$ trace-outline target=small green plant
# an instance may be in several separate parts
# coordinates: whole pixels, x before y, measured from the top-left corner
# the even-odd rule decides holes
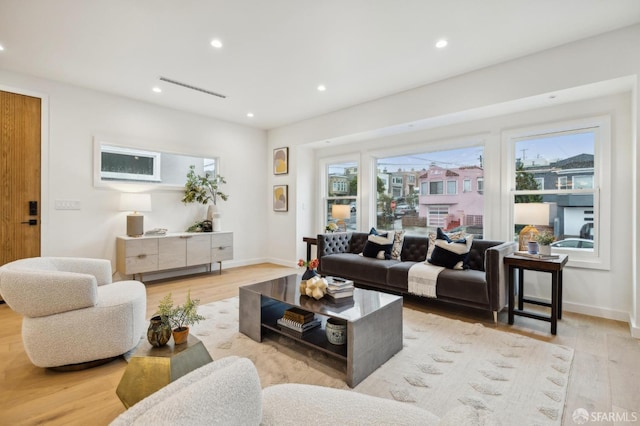
[[[223,201],[228,200],[228,196],[220,191],[220,187],[222,184],[226,184],[224,177],[218,175],[213,176],[207,171],[204,176],[196,174],[194,165],[190,165],[187,177],[187,181],[185,184],[184,196],[182,202],[186,204],[196,202],[205,205],[211,200],[215,206],[219,197]]]
[[[158,308],[158,314],[162,317],[163,321],[169,324],[171,328],[177,331],[182,331],[187,327],[205,319],[205,317],[197,313],[197,307],[199,303],[199,299],[191,299],[189,289],[186,300],[185,305],[179,305],[174,307],[174,304],[171,293],[167,294],[160,302]]]
[[[549,245],[553,242],[555,241],[555,237],[553,233],[548,231],[544,231],[534,236],[535,241],[539,243],[537,244],[544,245]]]

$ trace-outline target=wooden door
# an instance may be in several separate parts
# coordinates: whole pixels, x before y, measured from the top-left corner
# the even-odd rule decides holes
[[[33,97],[0,91],[0,265],[22,258],[40,256],[41,208],[40,196],[41,174],[41,99]]]

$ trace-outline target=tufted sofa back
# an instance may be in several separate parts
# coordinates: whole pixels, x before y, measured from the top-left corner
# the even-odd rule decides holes
[[[342,232],[338,233],[318,234],[318,256],[321,262],[321,257],[332,254],[343,253],[361,253],[367,241],[368,233],[362,232]],[[422,236],[405,235],[401,255],[401,260],[406,261],[421,262],[426,260],[429,241],[428,237]],[[503,242],[474,239],[467,261],[469,268],[480,271],[485,271],[485,253],[488,248],[501,244]]]
[[[405,235],[401,255],[401,261],[408,261],[421,262],[426,260],[428,248],[429,240],[427,237]]]

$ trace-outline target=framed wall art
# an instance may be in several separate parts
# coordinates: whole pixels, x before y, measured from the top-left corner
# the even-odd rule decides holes
[[[284,147],[282,148],[278,148],[274,149],[273,156],[273,165],[274,175],[288,174],[288,147]]]
[[[279,212],[284,212],[288,211],[288,185],[274,185],[273,190],[273,210]]]

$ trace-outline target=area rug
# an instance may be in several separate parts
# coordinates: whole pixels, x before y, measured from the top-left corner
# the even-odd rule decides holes
[[[473,407],[498,423],[530,425],[561,424],[569,376],[573,359],[573,349],[506,332],[491,329],[480,324],[473,324],[403,308],[403,325],[404,343],[401,351],[352,390],[357,392],[400,401],[421,407],[441,417],[462,404]],[[295,342],[287,337],[271,334],[259,343],[238,332],[238,311],[239,299],[237,297],[201,306],[198,311],[207,319],[192,327],[191,333],[201,339],[214,360],[231,355],[247,357],[256,365],[263,387],[279,383],[304,383],[347,389],[344,364],[322,353]]]

